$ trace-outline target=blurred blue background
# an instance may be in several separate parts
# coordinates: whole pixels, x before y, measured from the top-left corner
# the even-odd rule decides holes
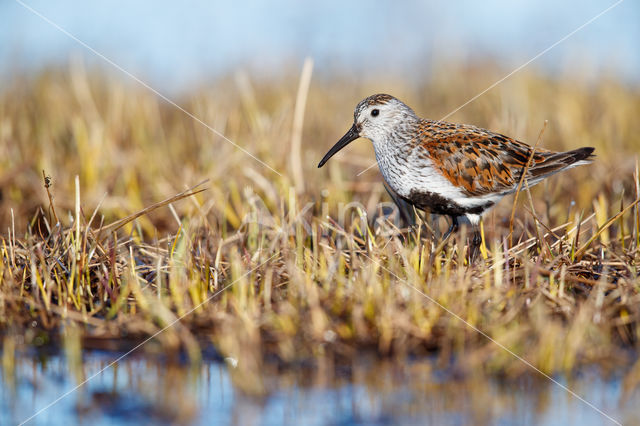
[[[129,71],[167,90],[183,89],[242,67],[264,75],[277,74],[288,65],[299,66],[303,56],[314,57],[317,71],[327,73],[338,71],[350,73],[387,72],[411,78],[418,77],[438,61],[495,61],[507,72],[525,62],[616,2],[612,0],[529,1],[407,1],[403,2],[369,1],[341,1],[301,2],[293,0],[261,1],[186,1],[59,1],[23,0],[29,5]],[[550,73],[576,68],[595,76],[605,72],[636,83],[640,80],[640,1],[626,0],[532,64]],[[0,5],[0,73],[6,77],[15,73],[34,72],[50,64],[65,66],[73,56],[84,57],[87,63],[109,69],[108,65],[74,41],[13,0],[1,0]]]

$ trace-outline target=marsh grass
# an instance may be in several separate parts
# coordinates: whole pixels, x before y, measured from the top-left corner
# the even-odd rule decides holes
[[[376,168],[358,176],[374,159],[366,142],[355,143],[319,171],[315,166],[328,147],[347,129],[356,100],[376,91],[392,91],[424,116],[441,117],[494,80],[496,72],[491,66],[435,72],[419,84],[388,82],[384,88],[339,78],[310,84],[301,140],[295,124],[297,78],[254,83],[246,76],[226,78],[178,101],[184,107],[277,170],[279,175],[265,168],[181,112],[140,88],[85,70],[77,64],[68,71],[52,71],[32,79],[18,80],[0,96],[1,225],[0,306],[4,371],[9,371],[20,348],[62,343],[67,355],[81,359],[81,347],[117,348],[120,341],[140,341],[166,328],[143,348],[152,353],[185,353],[197,363],[203,346],[212,343],[220,354],[233,362],[232,376],[239,389],[256,395],[266,391],[260,375],[266,362],[293,363],[357,358],[364,350],[396,359],[435,353],[444,366],[455,360],[457,370],[517,377],[531,368],[475,330],[479,330],[547,374],[572,373],[589,364],[610,372],[623,367],[630,372],[624,382],[632,390],[640,379],[636,356],[640,310],[638,250],[640,246],[639,183],[635,154],[640,146],[640,92],[611,79],[589,84],[570,77],[546,78],[534,72],[518,75],[450,119],[495,129],[533,143],[547,119],[549,123],[540,146],[558,150],[596,146],[597,162],[554,177],[530,190],[524,184],[511,225],[512,198],[503,200],[483,221],[484,243],[479,258],[469,265],[464,231],[445,244],[437,239],[444,222],[422,215],[423,226],[403,230],[378,207],[387,200]],[[291,142],[302,147],[292,154]]]

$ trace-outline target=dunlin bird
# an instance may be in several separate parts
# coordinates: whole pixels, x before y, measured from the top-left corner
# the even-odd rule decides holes
[[[531,186],[558,172],[591,162],[594,148],[586,147],[566,152],[555,152],[543,149],[534,149],[528,145],[504,135],[470,125],[430,120],[418,117],[410,107],[394,97],[386,94],[376,94],[361,101],[355,109],[353,125],[345,135],[330,149],[317,166],[321,167],[335,154],[360,136],[372,140],[378,165],[392,197],[397,204],[402,200],[419,209],[452,217],[452,224],[443,239],[447,238],[464,221],[476,226],[484,212],[496,204],[502,197],[515,191],[525,169],[527,183]],[[531,156],[531,164],[526,167]]]

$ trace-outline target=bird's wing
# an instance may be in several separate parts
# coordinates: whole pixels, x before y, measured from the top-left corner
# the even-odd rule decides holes
[[[509,137],[473,126],[429,121],[422,124],[420,134],[420,147],[431,160],[434,166],[453,184],[461,188],[470,196],[478,196],[490,193],[506,193],[515,190],[532,152],[532,147]],[[593,148],[583,148],[565,153],[558,153],[542,149],[536,149],[527,173],[527,178],[532,184],[581,160],[589,160]]]

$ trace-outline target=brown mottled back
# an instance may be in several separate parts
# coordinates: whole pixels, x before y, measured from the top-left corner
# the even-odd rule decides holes
[[[424,150],[424,156],[430,158],[434,165],[451,183],[463,189],[468,196],[477,196],[490,193],[514,191],[532,151],[532,147],[509,137],[473,126],[426,120],[421,120],[415,140]],[[592,147],[561,153],[537,148],[527,173],[527,179],[534,183],[581,160],[588,159],[593,151]]]

